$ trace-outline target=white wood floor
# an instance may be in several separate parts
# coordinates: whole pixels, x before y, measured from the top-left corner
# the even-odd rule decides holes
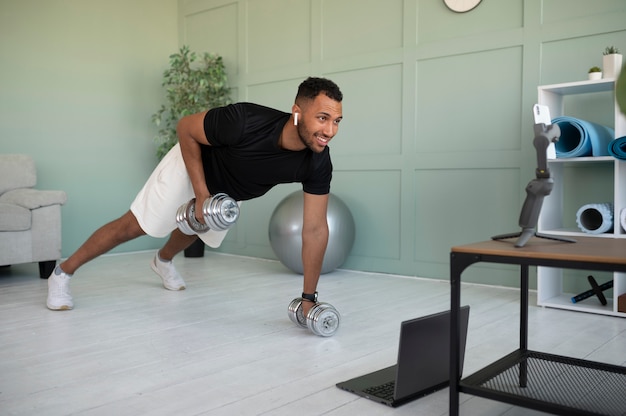
[[[394,410],[335,388],[336,383],[395,363],[400,321],[449,309],[449,282],[339,270],[322,276],[319,286],[320,300],[332,303],[343,314],[340,330],[331,338],[318,337],[294,325],[287,317],[287,304],[301,293],[301,277],[292,274],[278,262],[209,253],[199,259],[176,258],[176,263],[188,286],[186,291],[173,292],[163,289],[148,265],[154,252],[100,257],[79,270],[72,282],[75,310],[56,313],[45,308],[47,281],[39,279],[36,263],[0,269],[0,415],[209,415],[330,415],[334,416],[373,415],[448,415],[448,388]],[[622,365],[626,365],[626,319],[530,307],[530,349]],[[518,294],[517,290],[464,284],[463,303],[472,305],[464,375],[471,373],[518,347]],[[542,414],[462,394],[461,415],[537,415]]]

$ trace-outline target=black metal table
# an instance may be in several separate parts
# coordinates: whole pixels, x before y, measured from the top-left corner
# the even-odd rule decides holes
[[[626,272],[626,239],[582,237],[575,243],[567,243],[533,237],[523,248],[516,248],[513,241],[488,241],[453,247],[450,254],[451,283],[450,392],[449,415],[455,416],[459,415],[459,392],[465,393],[549,413],[564,415],[626,415],[626,367],[618,366],[528,350],[528,278],[529,266],[541,266],[571,269]],[[480,262],[520,265],[520,327],[519,348],[466,378],[461,379],[460,356],[460,325],[461,275],[466,268]]]

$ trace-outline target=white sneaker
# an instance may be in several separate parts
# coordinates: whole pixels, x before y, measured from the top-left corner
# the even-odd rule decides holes
[[[167,262],[160,260],[157,253],[151,263],[151,267],[154,272],[160,276],[163,282],[163,285],[166,289],[176,291],[183,290],[186,288],[185,283],[183,279],[177,271],[171,261]]]
[[[48,288],[47,307],[51,310],[71,310],[73,307],[73,302],[69,286],[71,276],[63,272],[59,275],[57,275],[54,270],[48,279]]]

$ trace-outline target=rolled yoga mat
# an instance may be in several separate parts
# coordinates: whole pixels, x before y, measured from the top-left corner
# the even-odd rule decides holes
[[[555,117],[552,121],[553,124],[558,124],[561,131],[561,135],[558,141],[555,145],[556,154],[557,158],[567,158],[589,156],[608,156],[608,144],[614,139],[614,130],[605,126],[568,116]]]
[[[622,228],[626,233],[626,208],[623,208],[620,215],[620,223]]]
[[[598,203],[594,204],[586,204],[579,208],[576,215],[576,221],[579,227],[583,232],[591,234],[600,234],[612,231],[614,226],[613,219],[613,204],[609,203]]]
[[[624,136],[611,141],[608,146],[608,151],[609,155],[621,160],[626,160],[626,136]]]

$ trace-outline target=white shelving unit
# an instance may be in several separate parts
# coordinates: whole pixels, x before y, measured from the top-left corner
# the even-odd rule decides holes
[[[626,238],[626,231],[622,229],[619,221],[621,210],[626,208],[626,162],[609,156],[554,159],[548,161],[554,180],[554,187],[550,195],[545,198],[538,224],[538,231],[547,234],[574,237],[581,236],[603,238]],[[612,233],[594,234],[584,233],[575,226],[571,226],[572,221],[563,219],[564,195],[568,186],[565,170],[578,169],[613,169],[613,179],[612,200],[590,201],[588,203],[614,202],[614,227]],[[608,305],[602,306],[595,298],[573,304],[571,298],[577,294],[563,292],[563,270],[538,266],[537,275],[538,281],[537,285],[538,305],[542,306],[608,315],[626,317],[626,313],[617,311],[617,296],[626,293],[626,273],[613,273],[613,298],[607,298]],[[584,81],[541,86],[538,87],[538,103],[549,107],[551,118],[564,115],[564,101],[566,96],[614,91],[615,79],[603,79],[592,81]],[[620,113],[613,94],[614,121],[615,137],[626,136],[626,118]],[[586,192],[583,188],[575,192]]]

